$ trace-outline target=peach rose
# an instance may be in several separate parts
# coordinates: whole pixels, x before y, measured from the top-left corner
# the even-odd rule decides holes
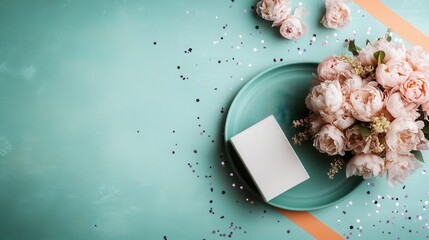
[[[365,66],[370,65],[376,65],[377,61],[374,57],[374,53],[380,50],[384,51],[385,55],[384,59],[383,59],[382,63],[386,63],[393,59],[405,60],[406,55],[406,51],[405,46],[401,43],[392,43],[387,41],[386,39],[382,38],[372,43],[368,44],[363,48],[359,52],[357,57],[361,63]]]
[[[371,138],[369,137],[363,137],[359,129],[360,129],[359,125],[355,125],[354,127],[347,129],[345,133],[346,141],[346,151],[351,151],[354,153],[368,153],[370,152]]]
[[[373,52],[379,51],[371,44],[367,44],[365,47],[360,50],[359,49],[359,53],[357,56],[358,60],[365,66],[372,65],[376,65],[377,63],[377,62],[373,55],[375,53]]]
[[[345,102],[344,103],[340,109],[334,112],[331,112],[327,113],[323,111],[320,111],[320,115],[323,120],[327,123],[330,123],[334,125],[340,129],[345,129],[353,125],[356,120],[352,115],[350,111],[351,107],[349,103]]]
[[[422,73],[416,72],[412,72],[407,80],[401,84],[399,89],[405,99],[409,102],[417,103],[418,104],[422,104],[429,100],[429,86],[427,81],[425,77]]]
[[[417,112],[418,108],[418,105],[414,103],[411,103],[407,101],[403,98],[401,93],[396,89],[398,88],[393,88],[388,94],[385,101],[387,111],[395,118],[405,117],[414,120],[418,118],[419,117],[419,113]]]
[[[339,80],[341,75],[342,76],[349,76],[350,74],[351,66],[347,63],[343,62],[339,60],[338,56],[334,55],[333,55],[326,58],[318,65],[317,72],[319,77],[321,81],[330,80]]]
[[[394,187],[396,183],[396,182],[403,183],[407,179],[409,175],[415,171],[416,169],[420,167],[420,165],[415,159],[414,155],[410,153],[406,154],[398,154],[400,155],[394,154],[394,158],[388,158],[386,162],[387,176],[387,181],[390,186]]]
[[[410,151],[415,150],[424,149],[428,140],[424,136],[422,129],[424,125],[423,121],[415,121],[410,119],[404,118],[396,118],[391,124],[391,128],[386,134],[385,141],[387,146],[390,151],[400,154],[408,154]]]
[[[349,96],[353,91],[364,86],[364,82],[360,76],[358,75],[353,74],[351,75],[343,81],[342,86],[341,84],[342,91],[345,96]]]
[[[337,29],[342,28],[348,25],[350,21],[350,8],[341,0],[325,0],[325,2],[326,12],[321,21],[322,24],[327,28]]]
[[[273,21],[273,25],[271,26],[280,26],[281,24],[284,20],[289,15],[291,11],[290,4],[290,0],[262,0],[257,3],[256,7],[256,11],[258,15],[262,17],[264,19],[269,21]]]
[[[415,46],[407,50],[406,55],[406,59],[411,66],[412,66],[413,70],[422,72],[427,71],[429,71],[429,53],[424,51],[422,47],[420,46]]]
[[[384,166],[384,159],[376,155],[371,154],[359,153],[352,157],[348,163],[346,167],[346,176],[349,177],[354,175],[359,176],[363,176],[364,179],[369,179],[373,177],[378,177],[383,175],[385,171]]]
[[[383,99],[383,94],[377,86],[377,82],[371,82],[366,85],[352,92],[350,96],[350,101],[352,109],[351,110],[353,117],[361,121],[365,122],[369,122],[373,116],[376,116],[382,109],[384,104]]]
[[[280,34],[285,38],[292,40],[298,39],[308,31],[308,26],[299,18],[295,16],[288,16],[282,23],[280,27]]]
[[[336,112],[336,118],[333,122],[334,125],[341,129],[345,129],[348,128],[354,124],[356,120],[352,115],[351,112],[351,106],[348,104],[344,104],[342,108]]]
[[[318,85],[313,87],[310,93],[309,92],[310,96],[308,101],[308,107],[313,111],[320,114],[329,114],[339,110],[343,104],[343,97],[340,85],[338,81],[326,81],[321,83]]]
[[[390,89],[397,86],[403,82],[407,80],[412,70],[410,66],[406,61],[398,59],[394,59],[384,64],[379,64],[376,70],[376,81],[382,86],[386,89]]]
[[[382,50],[385,52],[385,56],[382,62],[382,63],[386,63],[394,59],[401,60],[405,60],[406,58],[406,49],[404,44],[402,43],[397,43],[389,42],[384,39],[382,39],[378,41],[380,46],[379,45],[380,50]]]
[[[322,153],[326,153],[331,156],[336,155],[345,155],[345,137],[342,131],[333,125],[329,124],[325,124],[320,130],[314,137],[313,142],[313,146],[317,149]]]

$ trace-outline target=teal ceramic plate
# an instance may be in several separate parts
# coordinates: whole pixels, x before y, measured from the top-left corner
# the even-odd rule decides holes
[[[225,125],[225,138],[227,154],[233,169],[244,184],[252,192],[259,195],[256,188],[244,166],[233,150],[229,140],[233,136],[268,116],[273,114],[279,123],[289,140],[298,131],[292,127],[292,121],[306,116],[308,112],[305,106],[305,98],[311,86],[312,73],[316,72],[317,64],[313,63],[295,63],[297,64],[282,65],[271,68],[259,74],[247,83],[238,93],[229,109]],[[329,180],[327,174],[332,158],[318,152],[312,145],[312,141],[307,141],[300,145],[294,145],[293,147],[310,176],[308,180],[283,193],[269,202],[271,205],[289,210],[306,211],[326,207],[342,199],[362,183],[362,177],[345,178],[344,168],[335,176],[334,180]]]

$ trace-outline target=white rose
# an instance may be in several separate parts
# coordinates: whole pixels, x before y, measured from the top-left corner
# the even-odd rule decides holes
[[[385,170],[384,169],[384,159],[376,155],[370,154],[360,153],[351,158],[346,167],[346,176],[349,177],[354,175],[359,176],[363,176],[364,179],[369,179],[373,177],[378,177],[383,175]]]
[[[341,0],[325,0],[326,13],[325,14],[321,21],[322,24],[327,28],[337,29],[342,28],[348,25],[350,21],[350,8]]]
[[[262,17],[264,19],[270,21],[274,21],[273,26],[280,26],[284,19],[289,15],[291,11],[290,4],[290,0],[262,0],[257,3],[256,7],[256,11],[258,15]]]
[[[313,146],[321,152],[333,156],[338,154],[343,156],[345,153],[345,137],[342,131],[333,125],[329,124],[325,124],[320,130],[314,137],[313,142]]]
[[[387,175],[387,180],[389,185],[393,187],[395,186],[396,182],[403,183],[409,175],[415,171],[415,169],[419,168],[420,164],[416,161],[414,155],[409,153],[407,154],[393,154],[393,157],[387,159],[386,163]]]
[[[424,127],[424,123],[421,121],[416,121],[405,118],[397,118],[390,124],[391,128],[386,134],[385,140],[388,148],[391,152],[395,152],[399,154],[407,154],[413,150],[417,150],[425,148],[426,144],[428,140],[424,136],[422,129]]]
[[[352,109],[351,111],[353,116],[357,119],[364,122],[369,122],[373,116],[376,116],[382,109],[384,104],[383,99],[383,94],[377,86],[377,82],[371,82],[366,85],[353,91],[350,96],[350,102]]]

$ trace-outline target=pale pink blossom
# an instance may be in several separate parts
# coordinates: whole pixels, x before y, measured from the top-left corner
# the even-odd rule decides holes
[[[344,102],[340,84],[338,81],[324,81],[318,85],[313,87],[309,94],[308,101],[308,107],[315,112],[321,114],[329,114],[339,110],[342,106]]]
[[[386,108],[389,113],[395,118],[405,117],[414,120],[418,118],[419,117],[419,113],[417,111],[419,106],[415,103],[411,103],[407,101],[403,98],[401,93],[399,92],[398,88],[394,88],[387,94],[385,102]]]
[[[383,94],[377,86],[377,82],[371,82],[366,85],[352,92],[350,96],[350,103],[352,108],[351,110],[353,117],[361,121],[365,122],[369,122],[373,116],[376,116],[382,109],[384,105],[384,98]]]
[[[321,81],[330,80],[340,80],[340,76],[341,77],[349,76],[350,74],[351,69],[350,64],[344,62],[340,60],[338,56],[334,55],[333,55],[326,58],[318,65],[317,72],[319,77]]]
[[[364,138],[360,132],[360,125],[356,125],[351,128],[350,128],[345,131],[346,143],[346,149],[347,151],[351,151],[356,154],[357,153],[370,153],[371,139],[369,136]]]
[[[366,84],[359,75],[352,74],[342,82],[341,86],[343,94],[343,95],[348,96],[355,90],[362,87]]]
[[[312,135],[314,135],[318,133],[323,125],[327,123],[323,121],[323,120],[319,114],[312,112],[311,112],[309,116],[309,133]]]
[[[409,153],[404,154],[393,154],[393,157],[387,158],[386,165],[385,165],[387,172],[387,181],[390,186],[395,187],[396,182],[403,183],[407,179],[409,175],[413,173],[416,169],[420,167],[420,164],[416,160],[413,154]]]
[[[391,124],[390,130],[386,133],[385,140],[387,146],[389,151],[401,154],[408,154],[410,151],[415,150],[425,149],[426,147],[427,140],[424,136],[422,129],[424,125],[423,121],[415,121],[410,119],[404,118],[396,118]]]
[[[398,59],[394,59],[384,64],[379,64],[376,69],[376,81],[382,86],[386,89],[390,89],[399,85],[403,82],[407,80],[412,70],[409,64],[404,60]]]
[[[257,3],[256,7],[256,11],[258,15],[262,17],[264,19],[269,21],[273,21],[273,26],[280,26],[281,24],[291,12],[290,4],[290,0],[262,0]]]
[[[302,21],[301,18],[306,14],[306,10],[304,8],[300,7],[296,9],[295,10],[293,15],[286,16],[288,17],[282,21],[280,28],[280,33],[283,37],[292,40],[294,40],[299,38],[308,32],[308,28],[307,24]]]
[[[422,72],[429,71],[429,53],[424,51],[422,47],[420,46],[415,46],[407,50],[406,55],[406,59],[411,66],[412,66],[413,70]]]
[[[334,125],[340,129],[345,129],[351,126],[355,123],[356,119],[352,116],[351,111],[351,107],[349,103],[345,102],[344,102],[342,106],[339,110],[332,112],[319,111],[321,117],[326,123],[330,123]]]
[[[355,121],[355,119],[352,115],[350,111],[351,107],[348,103],[343,101],[342,91],[341,93],[340,85],[338,81],[325,81],[314,87],[306,98],[306,103],[307,107],[317,114],[325,123],[330,123],[341,129],[345,129],[351,126]]]
[[[329,124],[325,124],[315,136],[314,134],[313,142],[313,146],[317,149],[322,153],[326,153],[331,156],[336,155],[345,155],[345,137],[342,131],[333,125]]]
[[[378,50],[371,44],[367,44],[365,47],[360,50],[359,51],[359,55],[358,53],[357,57],[362,64],[362,65],[366,66],[371,65],[375,65],[378,63],[373,55],[375,51],[376,53]]]
[[[405,60],[406,55],[406,51],[405,46],[401,43],[392,43],[383,38],[382,38],[372,43],[367,44],[365,47],[360,50],[357,57],[361,62],[363,66],[372,65],[376,65],[377,61],[374,56],[374,53],[381,50],[386,54],[382,62],[382,63],[386,63],[394,59]]]
[[[404,44],[403,43],[399,43],[389,42],[386,40],[382,38],[383,39],[378,40],[380,50],[384,51],[385,55],[384,59],[383,59],[382,63],[386,63],[392,60],[405,60],[406,58],[406,49]]]
[[[322,19],[321,22],[326,28],[338,29],[347,26],[351,20],[350,15],[350,8],[345,4],[343,0],[325,0],[325,4],[326,10],[325,14]]]
[[[355,176],[361,176],[365,179],[369,179],[373,177],[378,177],[383,175],[385,171],[384,166],[384,159],[376,155],[370,154],[360,153],[355,155],[351,158],[347,164],[346,169],[346,177]]]
[[[356,119],[352,116],[351,110],[350,112],[351,106],[348,104],[344,104],[342,108],[336,112],[335,119],[332,123],[336,126],[341,129],[345,129],[351,126],[355,123]]]
[[[429,85],[425,77],[422,73],[416,72],[412,72],[407,80],[401,84],[399,89],[405,99],[409,102],[417,103],[418,104],[422,104],[429,100]]]

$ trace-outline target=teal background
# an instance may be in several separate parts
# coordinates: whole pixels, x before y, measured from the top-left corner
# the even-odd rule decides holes
[[[343,39],[355,37],[363,44],[367,38],[374,39],[385,33],[387,28],[351,1],[352,22],[347,28],[338,31],[325,29],[318,24],[323,14],[322,1],[302,0],[302,6],[310,11],[305,20],[310,26],[309,33],[297,41],[282,40],[276,28],[271,28],[269,23],[257,17],[251,8],[257,1],[232,0],[208,1],[124,1],[87,1],[55,0],[37,1],[3,0],[0,4],[0,137],[0,239],[223,239],[312,239],[312,237],[269,206],[256,199],[239,185],[225,158],[222,132],[227,110],[236,93],[252,77],[269,67],[285,63],[319,61],[331,54],[345,52]],[[351,239],[427,239],[429,234],[427,207],[429,199],[427,163],[404,184],[391,189],[383,179],[365,182],[353,194],[334,206],[310,212],[340,234]],[[425,33],[429,34],[428,10],[429,2],[414,0],[383,0],[386,4]],[[297,7],[301,1],[293,1],[292,6]],[[309,45],[314,33],[317,39]]]

